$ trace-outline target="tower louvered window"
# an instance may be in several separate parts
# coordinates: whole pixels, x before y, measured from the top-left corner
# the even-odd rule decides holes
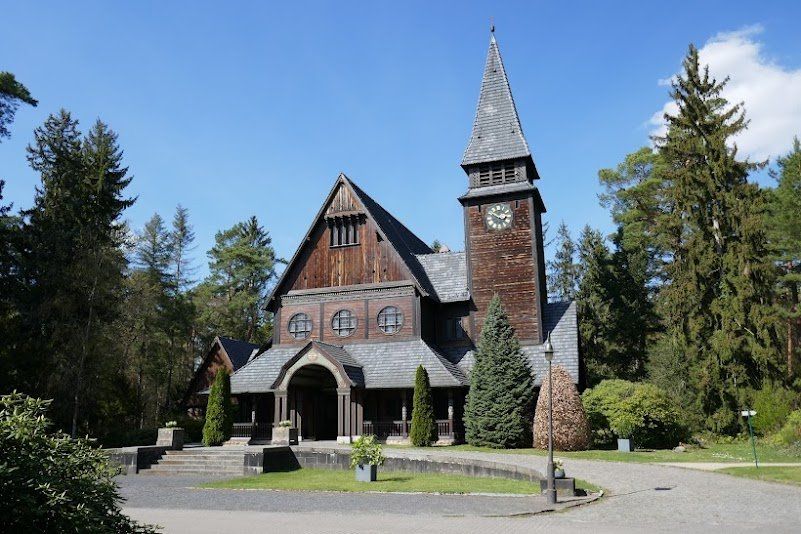
[[[480,165],[478,171],[478,186],[496,185],[513,182],[517,181],[517,173],[514,161],[507,161],[505,162],[496,162]]]

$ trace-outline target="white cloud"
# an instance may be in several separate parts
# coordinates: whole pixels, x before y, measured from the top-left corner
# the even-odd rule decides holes
[[[764,29],[757,25],[733,32],[720,33],[708,41],[699,50],[700,62],[709,66],[710,74],[720,81],[729,75],[730,79],[722,94],[731,104],[744,102],[749,128],[734,139],[741,155],[746,155],[755,160],[762,160],[786,153],[791,148],[793,136],[801,136],[801,69],[792,70],[784,67],[766,57],[763,52],[763,44],[755,39]],[[663,114],[678,111],[673,101],[666,103],[661,110],[653,115],[648,123],[653,126],[652,135],[664,134],[665,128]],[[657,82],[662,86],[672,78]]]

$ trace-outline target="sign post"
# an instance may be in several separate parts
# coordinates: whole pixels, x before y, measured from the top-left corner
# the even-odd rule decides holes
[[[755,440],[751,421],[751,417],[758,413],[754,410],[742,410],[741,415],[747,419],[750,437],[755,463],[756,468],[759,468],[759,464],[757,455],[755,447]]]

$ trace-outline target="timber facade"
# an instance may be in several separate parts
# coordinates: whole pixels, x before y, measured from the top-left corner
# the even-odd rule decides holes
[[[440,442],[454,442],[463,439],[462,415],[476,346],[490,299],[498,293],[509,315],[538,385],[547,366],[541,346],[549,334],[555,349],[554,363],[563,365],[578,383],[579,366],[578,335],[575,306],[572,302],[549,303],[546,290],[542,217],[546,209],[535,183],[540,179],[520,123],[495,37],[491,36],[472,133],[461,164],[467,176],[467,191],[460,197],[465,235],[465,252],[436,252],[348,177],[340,173],[269,299],[268,308],[274,315],[273,343],[253,351],[233,375],[230,384],[240,410],[234,436],[269,441],[272,427],[288,419],[303,440],[350,440],[362,434],[375,434],[379,439],[403,441],[408,438],[415,371],[420,364],[429,372]],[[207,390],[214,359],[200,368],[200,376],[193,383],[191,398],[201,397]]]

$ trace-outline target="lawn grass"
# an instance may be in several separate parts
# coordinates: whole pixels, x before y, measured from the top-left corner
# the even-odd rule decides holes
[[[728,463],[753,461],[753,455],[750,443],[746,441],[731,443],[713,443],[703,447],[688,447],[685,453],[675,453],[671,450],[660,450],[638,451],[631,453],[619,452],[615,450],[595,450],[568,452],[557,451],[554,455],[565,460],[570,458],[596,460],[628,462],[654,463],[661,462],[723,462]],[[801,462],[801,452],[758,443],[756,448],[760,462]],[[442,446],[443,450],[487,452],[509,454],[527,454],[544,456],[547,452],[537,449],[494,449],[486,447],[476,447],[469,445]],[[393,446],[398,448],[413,449],[407,446]]]
[[[735,476],[767,481],[772,481],[801,486],[801,466],[797,467],[731,467],[719,470],[720,472]]]
[[[539,483],[501,478],[474,477],[446,474],[429,474],[383,471],[379,469],[377,481],[372,483],[357,482],[353,471],[304,468],[288,472],[275,472],[212,482],[203,485],[204,488],[225,489],[263,489],[293,491],[388,492],[414,492],[456,494],[473,493],[520,494],[540,494]],[[577,487],[591,491],[598,491],[597,487],[591,484],[577,481]]]

